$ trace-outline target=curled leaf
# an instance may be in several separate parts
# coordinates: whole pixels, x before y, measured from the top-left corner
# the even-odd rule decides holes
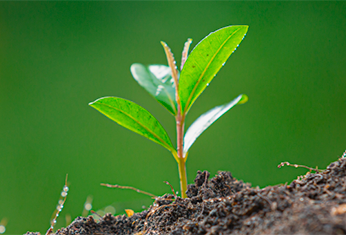
[[[137,63],[132,64],[130,69],[132,74],[134,78],[139,84],[141,86],[160,103],[169,111],[175,116],[177,112],[177,103],[175,97],[175,87],[170,67],[163,65],[151,65],[147,66]]]
[[[214,108],[203,114],[197,119],[195,121],[189,128],[186,133],[184,137],[184,155],[186,156],[187,153],[189,149],[198,137],[212,124],[225,113],[233,107],[238,104],[242,104],[246,102],[249,98],[245,95],[244,94],[240,95],[235,99],[228,103]]]

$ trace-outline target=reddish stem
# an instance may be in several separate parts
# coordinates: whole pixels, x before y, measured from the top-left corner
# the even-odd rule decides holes
[[[180,99],[178,91],[179,89],[178,85],[178,81],[176,79],[175,85],[176,89],[176,93],[177,107],[178,111],[176,117],[177,141],[177,149],[178,161],[178,165],[180,180],[180,184],[181,194],[182,198],[186,198],[187,182],[187,180],[185,162],[183,151],[184,135],[184,128],[185,114],[182,113],[182,111]]]

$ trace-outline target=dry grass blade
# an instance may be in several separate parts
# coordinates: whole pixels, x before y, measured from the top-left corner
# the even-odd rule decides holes
[[[93,210],[90,210],[91,213],[97,216],[102,220],[102,216]]]
[[[68,174],[66,174],[65,183],[65,184],[61,193],[60,198],[58,202],[57,208],[55,210],[52,216],[51,223],[51,225],[49,229],[47,230],[46,235],[49,235],[53,230],[56,223],[56,220],[60,213],[63,207],[67,197],[67,193],[69,189],[67,180],[68,178]]]
[[[312,168],[304,165],[292,164],[288,162],[283,162],[279,164],[278,167],[279,168],[280,168],[286,165],[288,166],[292,166],[296,168],[301,167],[301,168],[305,168],[311,171],[314,171],[319,173],[320,172],[324,170],[320,170],[316,167],[317,168]]]
[[[165,181],[163,182],[170,186],[172,191],[175,198],[177,198],[177,196],[172,185],[167,181]]]

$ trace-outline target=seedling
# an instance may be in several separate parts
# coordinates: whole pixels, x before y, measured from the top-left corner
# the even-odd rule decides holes
[[[210,34],[197,44],[197,45],[188,56],[189,49],[192,39],[188,39],[184,46],[181,62],[180,71],[177,69],[174,57],[169,47],[165,42],[161,42],[167,57],[168,66],[155,64],[146,66],[138,63],[131,65],[131,72],[135,80],[173,115],[176,121],[177,143],[176,149],[174,148],[170,139],[166,132],[158,120],[145,109],[131,101],[122,98],[114,97],[104,97],[88,104],[120,125],[141,135],[163,146],[171,152],[178,164],[180,180],[181,197],[186,198],[187,183],[186,170],[186,162],[189,150],[191,146],[200,135],[213,123],[221,116],[237,104],[242,104],[249,100],[247,96],[242,94],[230,102],[212,109],[200,116],[189,128],[184,135],[184,128],[185,118],[193,103],[209,84],[230,56],[236,49],[246,34],[249,26],[230,26],[220,29]]]

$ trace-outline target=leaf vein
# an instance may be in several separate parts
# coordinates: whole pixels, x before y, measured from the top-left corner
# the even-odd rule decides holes
[[[172,150],[172,147],[168,145],[166,145],[168,144],[153,132],[145,126],[140,122],[135,119],[135,118],[123,111],[122,110],[110,105],[102,103],[104,104],[101,105],[107,106],[112,109],[114,109],[122,113],[130,118],[134,121],[141,126],[155,137],[162,143],[170,150]],[[151,118],[151,116],[148,117]]]
[[[239,28],[235,31],[229,36],[227,38],[220,46],[216,52],[211,58],[207,65],[198,79],[195,86],[194,87],[185,105],[184,110],[184,112],[185,114],[188,109],[189,105],[196,90],[199,84],[203,77],[210,65],[213,61],[218,53],[225,44],[234,34],[238,32],[241,28]]]

